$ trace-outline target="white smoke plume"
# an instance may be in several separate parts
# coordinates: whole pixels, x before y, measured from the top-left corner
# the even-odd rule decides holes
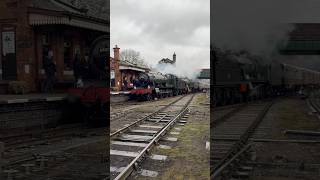
[[[200,73],[200,69],[182,68],[179,65],[178,67],[174,65],[170,64],[157,64],[154,68],[163,74],[173,74],[179,77],[186,77],[190,79],[196,79]]]
[[[216,0],[211,2],[212,17],[211,19],[212,43],[213,45],[223,49],[242,50],[246,50],[253,54],[265,57],[269,57],[274,55],[276,46],[280,43],[285,43],[288,38],[288,33],[293,30],[294,26],[290,22],[291,18],[295,12],[293,12],[291,1],[285,0],[278,1],[278,0],[221,0]]]
[[[177,55],[175,64],[159,64],[158,62],[153,64],[153,68],[157,69],[160,72],[166,74],[174,74],[178,76],[179,77],[186,77],[190,79],[195,79],[199,76],[202,69],[205,68],[209,68],[205,64],[211,60],[208,59],[209,55],[209,46],[206,48],[201,49],[203,50],[197,49],[190,49],[188,59],[190,59],[190,61],[186,61],[183,59],[187,56],[180,54],[185,51],[183,49],[176,51],[176,55]],[[172,60],[173,59],[169,57],[169,59],[171,59]]]
[[[141,53],[142,58],[149,64],[156,68],[159,60],[166,58],[172,59],[172,55],[175,51],[177,55],[176,67],[160,67],[161,71],[175,72],[175,74],[192,78],[202,68],[210,68],[210,0],[115,0],[111,2],[110,14],[111,24],[110,41],[113,47],[116,43],[121,49],[133,49]]]

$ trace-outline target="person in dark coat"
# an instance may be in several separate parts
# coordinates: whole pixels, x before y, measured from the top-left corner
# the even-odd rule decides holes
[[[82,68],[81,62],[80,60],[80,56],[77,52],[75,55],[75,57],[73,63],[73,69],[75,80],[75,84],[77,88],[79,81],[81,81],[82,73],[81,74]]]
[[[124,87],[123,89],[124,91],[127,90],[128,86],[127,78],[126,75],[123,79],[123,83]]]
[[[88,58],[87,56],[83,56],[80,60],[81,64],[81,77],[84,79],[88,78],[89,68]]]
[[[49,51],[47,56],[43,59],[43,66],[46,76],[46,78],[44,82],[43,88],[43,92],[52,92],[53,90],[55,79],[56,66],[53,61],[53,52],[51,51]]]
[[[133,81],[133,86],[136,87],[140,87],[140,81],[136,78],[134,78]]]

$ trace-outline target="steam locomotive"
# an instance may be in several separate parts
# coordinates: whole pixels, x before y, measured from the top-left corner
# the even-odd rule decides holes
[[[239,52],[235,53],[225,52],[217,52],[216,73],[216,82],[214,85],[214,104],[218,106],[257,99],[291,93],[295,93],[317,87],[320,85],[320,72],[283,63],[273,60],[266,60],[256,56],[253,56],[246,52]]]
[[[88,67],[85,77],[83,74],[82,79],[83,83],[82,83],[81,87],[75,87],[68,89],[68,95],[67,99],[70,104],[80,103],[82,108],[78,108],[79,114],[84,113],[81,117],[88,125],[93,126],[108,126],[108,123],[106,119],[109,110],[108,109],[109,96],[110,90],[107,82],[109,78],[109,75],[107,67],[107,58],[109,55],[109,36],[103,35],[94,40],[90,48],[90,52],[88,64],[89,64],[89,69]],[[82,112],[79,111],[79,109],[82,109]]]
[[[133,83],[134,89],[132,89],[129,95],[130,99],[145,100],[151,100],[155,98],[162,98],[180,95],[200,91],[201,89],[200,83],[194,80],[191,80],[187,78],[180,78],[173,74],[163,74],[159,72],[150,72],[146,73],[140,73],[138,78],[134,79]]]

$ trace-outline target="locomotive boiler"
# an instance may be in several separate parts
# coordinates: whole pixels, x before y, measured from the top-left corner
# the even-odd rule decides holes
[[[147,73],[141,73],[138,78],[134,80],[134,89],[130,93],[130,99],[146,100],[150,100],[156,98],[162,98],[180,95],[189,93],[193,92],[197,92],[201,91],[200,87],[200,83],[194,80],[189,79],[185,78],[181,78],[173,74],[163,74],[159,72],[149,72]]]

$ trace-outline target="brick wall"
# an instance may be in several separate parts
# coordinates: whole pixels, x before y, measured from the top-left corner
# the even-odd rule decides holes
[[[23,104],[25,103],[17,104],[0,105],[0,130],[21,129],[28,129],[34,127],[40,127],[53,126],[57,124],[62,118],[64,108],[63,107],[62,101],[60,102],[38,102]]]
[[[38,129],[54,127],[65,124],[78,123],[83,123],[86,112],[85,107],[79,103],[69,103],[63,99],[59,101],[41,102],[34,102],[11,104],[0,104],[0,132],[8,132],[17,130],[17,132],[21,131],[36,130]]]
[[[50,35],[52,39],[52,49],[54,54],[53,58],[56,63],[56,67],[57,71],[56,75],[58,82],[66,82],[73,83],[74,77],[71,70],[66,71],[64,68],[64,33],[68,31],[72,40],[72,53],[74,53],[74,49],[75,47],[79,47],[82,55],[84,55],[84,49],[89,49],[89,47],[84,47],[88,36],[93,39],[101,35],[101,33],[94,31],[68,26],[56,25],[30,26],[28,21],[28,7],[30,3],[30,0],[0,0],[0,29],[5,26],[11,26],[15,27],[16,35],[16,62],[17,80],[21,81],[25,81],[31,92],[39,92],[40,88],[40,80],[46,76],[41,72],[42,66],[42,33],[50,30]],[[1,55],[0,57],[0,63],[1,61]],[[74,58],[74,54],[73,55],[72,59]]]
[[[117,47],[113,48],[114,52],[114,58],[111,58],[111,65],[110,63],[111,69],[115,71],[115,82],[116,86],[115,86],[117,91],[121,90],[121,74],[119,69],[120,57],[120,48],[116,46]]]
[[[27,6],[31,0],[2,0],[0,3],[0,26],[3,27],[7,26],[11,26],[15,27],[16,39],[16,50],[17,80],[24,81],[28,84],[29,90],[34,91],[35,89],[35,67],[36,65],[34,49],[34,34],[32,29],[28,23],[27,10]]]

